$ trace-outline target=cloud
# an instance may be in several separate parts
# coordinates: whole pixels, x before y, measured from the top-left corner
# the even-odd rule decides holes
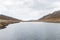
[[[49,13],[59,9],[60,8],[59,3],[60,5],[59,1],[60,2],[59,0],[0,0],[0,13],[3,14],[14,17],[19,19],[28,20],[33,19],[37,19]]]

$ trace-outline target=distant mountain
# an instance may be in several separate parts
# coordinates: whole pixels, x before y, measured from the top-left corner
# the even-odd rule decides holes
[[[52,13],[45,16],[44,16],[40,19],[39,20],[43,22],[49,22],[60,23],[60,10],[58,11],[56,11]]]
[[[0,29],[6,28],[4,27],[10,24],[17,23],[18,23],[23,20],[19,20],[15,18],[4,15],[0,15]]]

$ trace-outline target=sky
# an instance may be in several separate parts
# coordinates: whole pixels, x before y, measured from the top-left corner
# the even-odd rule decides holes
[[[44,16],[45,15],[46,15],[55,11],[60,10],[60,0],[0,0],[0,14],[2,14],[13,17],[18,19],[25,20],[36,20]]]

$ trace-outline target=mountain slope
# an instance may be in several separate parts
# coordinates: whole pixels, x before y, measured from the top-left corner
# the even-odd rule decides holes
[[[18,23],[23,20],[18,20],[18,19],[7,16],[3,15],[0,15],[0,29],[6,28],[4,27],[10,24],[17,23]]]
[[[40,19],[39,20],[43,22],[53,22],[60,23],[60,10],[58,11],[56,11],[51,14],[49,14],[45,16]]]

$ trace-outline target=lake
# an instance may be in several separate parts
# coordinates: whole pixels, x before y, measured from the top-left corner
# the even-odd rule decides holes
[[[0,30],[0,40],[60,40],[60,23],[50,23],[36,22],[22,22],[20,23],[12,24],[8,26],[7,27],[7,28]]]

